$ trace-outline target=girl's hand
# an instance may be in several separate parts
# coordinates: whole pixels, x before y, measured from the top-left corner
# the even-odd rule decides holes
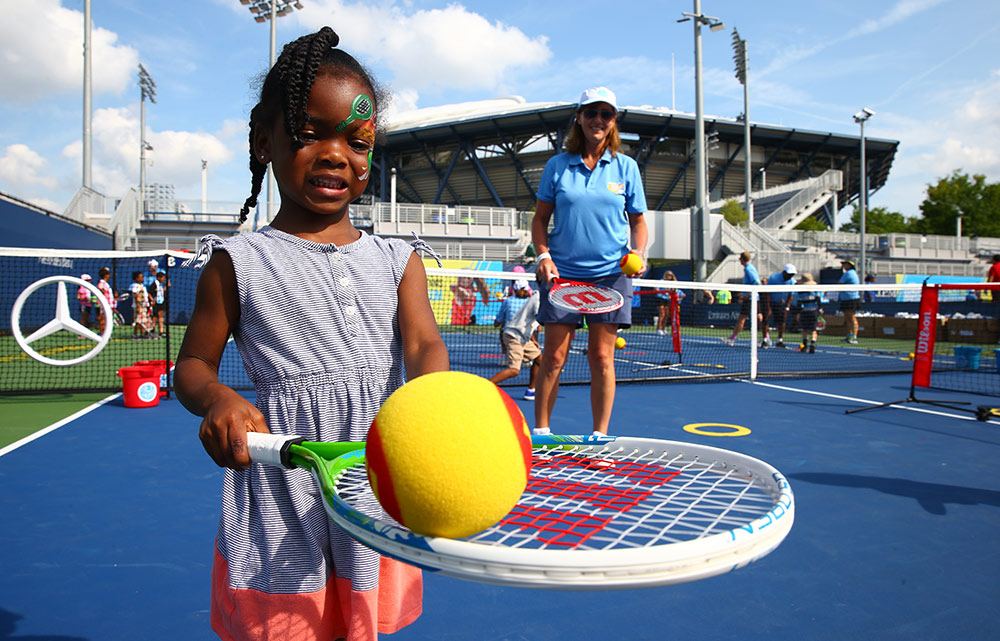
[[[201,424],[199,435],[204,448],[218,466],[239,470],[247,469],[251,466],[246,440],[246,432],[269,433],[264,417],[256,407],[244,398],[230,389],[226,388],[220,398],[211,404]]]

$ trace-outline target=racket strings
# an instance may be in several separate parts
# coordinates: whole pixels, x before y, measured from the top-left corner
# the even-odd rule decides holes
[[[514,548],[604,550],[648,547],[687,541],[738,528],[768,512],[774,505],[774,498],[757,479],[736,469],[674,453],[616,449],[586,445],[565,449],[536,448],[533,452],[533,466],[529,483],[518,504],[498,524],[466,540],[479,544]],[[401,528],[380,507],[371,489],[363,463],[344,470],[335,481],[338,497],[367,517]]]

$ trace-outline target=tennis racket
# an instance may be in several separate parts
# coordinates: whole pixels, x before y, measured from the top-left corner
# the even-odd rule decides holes
[[[553,287],[549,290],[548,297],[550,303],[555,306],[566,311],[584,314],[596,314],[614,311],[622,307],[624,299],[621,293],[611,288],[588,283],[558,278],[553,278]]]
[[[775,468],[757,459],[731,451],[686,443],[627,437],[533,436],[533,465],[527,488],[516,506],[497,525],[464,540],[419,536],[394,521],[379,507],[368,482],[362,443],[315,443],[288,436],[248,433],[249,454],[254,462],[309,469],[320,485],[329,518],[355,539],[382,554],[447,576],[507,586],[585,590],[662,586],[706,578],[737,569],[773,551],[788,534],[794,519],[794,498],[786,480]]]

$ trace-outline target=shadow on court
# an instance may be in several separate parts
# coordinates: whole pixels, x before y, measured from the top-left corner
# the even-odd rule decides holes
[[[1000,520],[1000,479],[994,463],[1000,451],[1000,426],[942,410],[931,413],[889,408],[845,416],[862,399],[878,403],[898,396],[903,377],[784,380],[772,387],[738,382],[619,385],[612,425],[614,433],[692,442],[739,451],[769,461],[789,478],[797,503],[795,526],[780,548],[745,568],[703,581],[654,589],[586,592],[502,588],[425,573],[424,613],[414,624],[387,638],[396,641],[586,641],[593,639],[768,639],[777,641],[866,639],[920,641],[997,638],[995,607],[1000,555],[994,551]],[[208,624],[209,580],[222,474],[203,451],[197,436],[198,422],[172,399],[155,408],[132,410],[112,402],[0,458],[0,505],[4,536],[0,552],[0,639],[65,641],[214,640]],[[552,426],[557,433],[590,433],[589,386],[562,386]],[[744,437],[711,436],[734,431],[714,424],[747,427]],[[532,424],[532,403],[516,401]],[[507,390],[518,400],[524,388]]]
[[[914,499],[930,514],[943,515],[947,513],[947,505],[980,505],[1000,507],[1000,492],[967,487],[918,482],[905,479],[855,475],[815,473],[789,474],[790,480],[855,489],[868,489],[901,497]]]

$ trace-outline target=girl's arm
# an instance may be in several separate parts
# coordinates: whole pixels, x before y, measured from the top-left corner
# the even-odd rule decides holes
[[[537,257],[549,253],[548,238],[548,225],[555,208],[555,203],[537,200],[535,213],[531,223],[532,241]],[[559,277],[559,272],[551,258],[538,259],[538,264],[536,269],[538,281],[547,284],[554,278]]]
[[[398,289],[398,323],[402,337],[403,355],[408,380],[412,380],[421,375],[450,369],[447,350],[441,337],[428,299],[426,271],[418,255],[415,251],[409,259]]]
[[[205,450],[219,466],[238,470],[250,467],[245,435],[248,431],[268,432],[264,417],[255,406],[218,380],[219,363],[228,339],[239,318],[239,305],[235,274],[231,259],[227,252],[219,251],[214,253],[200,277],[197,288],[195,306],[177,360],[175,371],[175,391],[179,400],[192,413],[203,418],[199,434]]]

